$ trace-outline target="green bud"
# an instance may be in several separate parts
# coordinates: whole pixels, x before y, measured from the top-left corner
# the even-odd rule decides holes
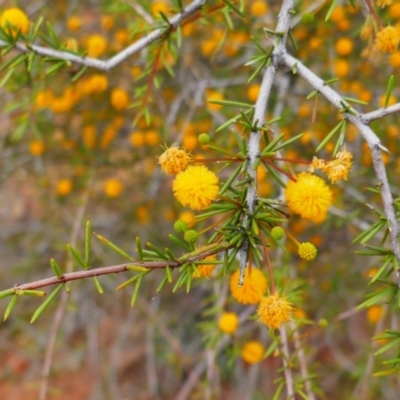
[[[184,236],[184,240],[189,243],[195,243],[198,239],[199,235],[197,231],[193,230],[189,230],[185,232]]]
[[[183,233],[187,231],[188,229],[188,225],[186,221],[182,220],[179,220],[174,223],[174,227],[175,231],[179,233]]]
[[[306,25],[311,24],[314,20],[314,15],[311,13],[304,13],[301,18],[301,22]]]
[[[280,240],[284,237],[285,233],[284,229],[283,228],[279,226],[275,226],[271,231],[271,236],[276,240]]]
[[[200,143],[200,144],[205,145],[209,143],[211,139],[210,140],[210,136],[206,133],[201,133],[198,137],[198,139]]]

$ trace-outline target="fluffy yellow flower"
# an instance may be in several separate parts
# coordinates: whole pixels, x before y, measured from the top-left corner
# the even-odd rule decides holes
[[[332,192],[326,184],[324,180],[316,176],[306,172],[300,173],[296,182],[292,181],[289,181],[285,190],[285,196],[289,209],[307,219],[314,219],[326,213],[332,202]]]
[[[246,343],[243,347],[241,352],[241,356],[243,360],[250,364],[254,364],[260,362],[263,358],[265,351],[265,350],[262,344],[258,341],[251,341]]]
[[[129,104],[129,96],[127,92],[124,89],[120,88],[116,88],[112,90],[111,95],[111,104],[116,111],[121,111],[127,108]]]
[[[11,7],[13,8],[8,8],[4,10],[0,17],[0,24],[1,28],[5,30],[6,32],[10,32],[14,38],[18,32],[22,32],[20,33],[25,34],[29,31],[30,22],[27,16],[23,11],[16,7]]]
[[[119,197],[123,190],[123,186],[121,182],[119,180],[115,179],[111,179],[107,180],[104,186],[104,191],[107,197],[114,198]]]
[[[298,249],[298,253],[301,258],[307,261],[311,261],[312,260],[316,257],[317,253],[317,249],[316,248],[312,243],[308,242],[303,242],[305,243],[301,243]]]
[[[216,266],[215,264],[202,264],[196,266],[197,270],[196,272],[193,272],[192,277],[195,278],[200,278],[204,277],[206,278],[210,278]],[[206,256],[205,260],[212,261],[212,260],[216,260],[216,256],[215,255],[211,255],[207,257]]]
[[[377,0],[377,5],[382,8],[383,8],[392,4],[393,2],[393,0]]]
[[[292,305],[284,297],[280,297],[278,293],[262,298],[258,308],[257,313],[259,317],[259,321],[266,325],[272,329],[277,329],[285,322],[289,319],[292,309]]]
[[[239,319],[236,313],[232,312],[224,312],[220,317],[218,321],[218,328],[224,333],[230,334],[235,332],[236,331],[239,324]]]
[[[30,153],[34,156],[39,156],[43,154],[45,149],[45,148],[44,144],[42,140],[33,140],[29,145],[29,149]]]
[[[201,210],[208,207],[218,196],[218,177],[205,166],[190,166],[184,171],[179,173],[176,177],[173,183],[173,191],[176,198],[183,206],[187,206],[194,210]]]
[[[309,171],[313,172],[318,169],[324,172],[332,183],[336,183],[343,179],[347,181],[349,172],[352,166],[352,154],[344,149],[342,151],[338,152],[336,156],[336,160],[326,162],[328,161],[314,157],[311,165]]]
[[[175,145],[165,150],[163,154],[159,158],[159,163],[163,172],[172,175],[176,175],[186,169],[190,161],[190,154],[184,150],[179,148]]]
[[[391,53],[397,50],[400,40],[400,33],[395,27],[389,26],[377,33],[375,45],[378,51],[385,53]]]
[[[98,34],[97,34],[90,36],[87,41],[87,45],[88,55],[89,57],[93,57],[95,58],[100,56],[105,52],[107,47],[107,43],[106,39],[102,36]]]
[[[57,194],[60,196],[66,196],[71,193],[73,186],[72,187],[72,182],[70,179],[66,179],[66,178],[58,181],[56,187]]]
[[[238,284],[240,271],[238,270],[231,276],[230,283],[230,288],[232,296],[239,302],[243,304],[255,304],[259,303],[267,288],[267,280],[264,275],[260,270],[256,268],[252,268],[251,270],[247,267],[245,270],[245,277],[243,285],[241,288]]]

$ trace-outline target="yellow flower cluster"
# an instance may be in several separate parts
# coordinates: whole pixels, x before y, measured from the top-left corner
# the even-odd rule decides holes
[[[239,269],[231,276],[230,283],[230,288],[232,296],[239,302],[243,304],[255,304],[259,303],[262,297],[267,289],[267,280],[264,275],[260,270],[260,269],[247,267],[245,270],[245,276],[243,286],[239,287],[238,282],[240,273]]]
[[[307,261],[311,261],[312,260],[316,257],[317,253],[317,249],[316,248],[312,243],[308,242],[303,242],[305,243],[301,243],[298,249],[298,253],[301,258]]]
[[[336,156],[336,160],[326,162],[328,161],[314,157],[311,165],[309,169],[311,173],[315,170],[320,170],[326,174],[328,178],[332,183],[336,183],[343,179],[347,181],[349,172],[352,166],[352,154],[344,149],[342,151],[338,152]]]
[[[292,305],[284,297],[280,297],[279,293],[275,293],[275,294],[262,298],[258,308],[257,313],[259,317],[259,321],[263,323],[272,329],[277,329],[285,322],[289,319],[292,309]]]
[[[262,344],[258,341],[248,341],[243,347],[241,352],[241,356],[246,363],[253,364],[258,363],[262,360],[264,356],[265,350]]]
[[[235,332],[236,331],[239,324],[239,319],[236,313],[232,312],[226,312],[222,313],[218,321],[218,328],[224,333],[231,334]]]
[[[215,264],[202,264],[197,266],[197,271],[192,273],[192,278],[200,278],[204,277],[206,278],[210,278],[216,266]],[[206,256],[205,260],[212,261],[212,260],[216,260],[216,256],[215,255],[211,255],[207,257]]]
[[[176,198],[183,206],[187,206],[194,210],[201,210],[208,207],[217,198],[219,190],[218,187],[218,177],[205,166],[189,166],[186,170],[179,173],[173,183],[173,191]]]
[[[303,172],[298,175],[297,181],[289,181],[285,190],[285,196],[289,209],[307,219],[315,220],[324,216],[331,204],[332,200],[332,192],[326,184],[324,180],[316,176],[306,172]]]
[[[189,163],[191,157],[189,153],[175,145],[165,150],[163,154],[159,158],[159,163],[163,172],[167,173],[165,174],[176,175],[185,170]]]
[[[11,7],[13,8],[8,8],[3,11],[0,17],[0,27],[7,32],[8,32],[14,37],[20,32],[25,35],[29,30],[30,22],[27,16],[23,11],[16,7]]]
[[[400,40],[400,31],[395,27],[390,26],[386,27],[377,34],[375,44],[378,51],[385,53],[391,53],[397,50]]]

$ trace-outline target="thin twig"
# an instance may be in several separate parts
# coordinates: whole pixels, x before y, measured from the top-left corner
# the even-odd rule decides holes
[[[22,53],[26,53],[33,52],[38,55],[73,62],[73,63],[106,71],[109,71],[130,57],[176,29],[183,21],[200,9],[209,1],[207,0],[195,0],[180,13],[170,19],[167,27],[156,29],[144,37],[129,46],[108,60],[101,60],[88,57],[84,57],[65,51],[48,48],[32,44],[26,44],[22,42],[18,42],[13,45],[15,49]],[[6,42],[0,39],[0,47],[6,47],[10,44]]]

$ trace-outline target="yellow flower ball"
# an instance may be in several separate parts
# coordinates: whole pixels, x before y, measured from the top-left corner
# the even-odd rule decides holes
[[[396,52],[392,52],[389,57],[389,61],[390,65],[394,68],[399,68],[400,66],[400,51],[394,51]]]
[[[129,103],[129,96],[127,92],[124,89],[120,88],[116,88],[112,90],[111,95],[111,104],[115,110],[120,111],[124,110],[128,107]]]
[[[394,2],[389,8],[389,14],[392,18],[396,19],[400,19],[400,2]]]
[[[12,7],[4,10],[0,17],[0,27],[7,32],[9,32],[14,37],[20,32],[24,34],[28,33],[30,22],[27,15],[23,11],[16,7]]]
[[[369,307],[367,311],[367,319],[370,323],[375,324],[382,318],[383,314],[383,310],[382,306],[378,305],[374,305],[374,306]]]
[[[275,293],[275,294],[268,296],[262,298],[259,305],[257,312],[259,317],[259,321],[266,325],[272,329],[278,329],[285,322],[289,320],[290,314],[292,310],[292,306],[284,297],[280,297],[279,293]]]
[[[388,26],[383,29],[377,34],[375,44],[378,51],[385,53],[391,53],[397,50],[400,40],[400,33],[398,29],[392,26]]]
[[[87,46],[88,56],[96,58],[100,56],[105,53],[107,47],[107,43],[106,39],[102,36],[98,34],[97,34],[90,36],[87,40]]]
[[[43,154],[45,149],[45,147],[43,141],[39,140],[33,140],[29,145],[29,152],[34,156],[39,156]]]
[[[348,60],[338,59],[334,61],[334,71],[337,77],[342,78],[348,75],[350,70],[350,66]]]
[[[298,175],[297,181],[289,181],[285,190],[285,195],[288,206],[290,210],[300,215],[304,218],[309,219],[317,218],[322,215],[325,215],[332,202],[332,193],[331,191],[323,179],[309,173],[303,172]]]
[[[58,181],[56,187],[56,191],[59,196],[66,196],[71,193],[72,189],[72,182],[70,179],[66,179],[66,178]]]
[[[259,303],[264,294],[267,289],[267,280],[264,275],[259,269],[246,267],[245,272],[245,276],[243,286],[238,285],[240,270],[236,270],[234,274],[230,277],[230,290],[233,297],[239,302],[243,304],[255,304]]]
[[[84,144],[87,149],[92,149],[95,147],[96,139],[96,130],[94,125],[88,125],[83,128],[82,132],[83,142]]]
[[[219,189],[218,184],[219,181],[217,176],[205,166],[190,166],[184,171],[179,173],[176,177],[173,183],[173,190],[175,198],[184,206],[188,206],[193,210],[201,210],[208,207],[217,198]]]
[[[157,16],[158,16],[161,11],[163,14],[167,14],[169,9],[169,8],[168,4],[163,1],[156,1],[151,5],[151,9],[152,15]]]
[[[265,15],[268,10],[268,7],[265,0],[257,0],[253,2],[250,7],[250,14],[253,16],[257,17]]]
[[[112,16],[110,15],[105,15],[101,17],[101,24],[102,28],[106,31],[108,31],[112,29],[114,25],[114,20]]]
[[[149,130],[151,131],[146,132],[145,137],[145,141],[147,145],[151,146],[155,146],[159,144],[160,142],[160,137],[158,132],[154,130]]]
[[[163,154],[159,158],[159,163],[163,172],[172,175],[176,175],[186,169],[190,161],[191,155],[183,149],[181,149],[175,145],[165,150]]]
[[[178,219],[181,220],[185,221],[188,225],[189,228],[192,228],[195,223],[195,214],[191,211],[185,210],[180,213]]]
[[[307,242],[303,242],[305,243],[301,243],[298,249],[298,253],[301,258],[307,261],[312,261],[310,260],[316,259],[315,258],[317,254],[317,250],[315,246],[311,243]]]
[[[133,147],[138,147],[136,148],[143,147],[145,143],[145,136],[143,132],[139,131],[135,131],[131,133],[129,139]]]
[[[129,34],[127,30],[125,29],[120,29],[115,32],[114,37],[115,42],[123,46],[124,45],[128,42],[129,38]]]
[[[335,47],[336,53],[340,56],[348,56],[352,51],[354,47],[353,41],[351,39],[347,38],[341,38],[335,43]]]
[[[224,99],[223,95],[219,92],[218,91],[210,90],[209,92],[208,90],[207,97],[207,108],[214,111],[220,110],[222,107],[223,106],[219,104],[209,103],[208,101],[211,100],[217,100],[219,101]]]
[[[107,197],[114,198],[119,197],[121,194],[123,190],[123,186],[121,182],[119,180],[115,179],[110,179],[108,180],[107,180],[104,186],[104,191]]]
[[[251,102],[255,103],[258,97],[260,89],[260,84],[253,84],[248,87],[247,94],[248,98]]]
[[[67,23],[67,27],[69,30],[74,32],[79,30],[82,26],[82,21],[80,17],[76,16],[72,16],[68,18]]]
[[[265,350],[264,346],[258,341],[248,341],[243,347],[241,351],[241,356],[244,361],[250,364],[253,364],[258,363],[262,360],[264,356]]]
[[[230,334],[234,333],[237,329],[239,325],[239,319],[236,313],[232,312],[226,312],[222,313],[218,321],[218,327],[223,333]]]
[[[197,271],[193,272],[192,277],[195,278],[201,278],[205,277],[206,278],[210,278],[216,266],[215,264],[204,264],[200,265],[196,265]],[[215,255],[211,255],[207,257],[206,256],[205,260],[212,261],[212,260],[216,260],[216,256]]]

